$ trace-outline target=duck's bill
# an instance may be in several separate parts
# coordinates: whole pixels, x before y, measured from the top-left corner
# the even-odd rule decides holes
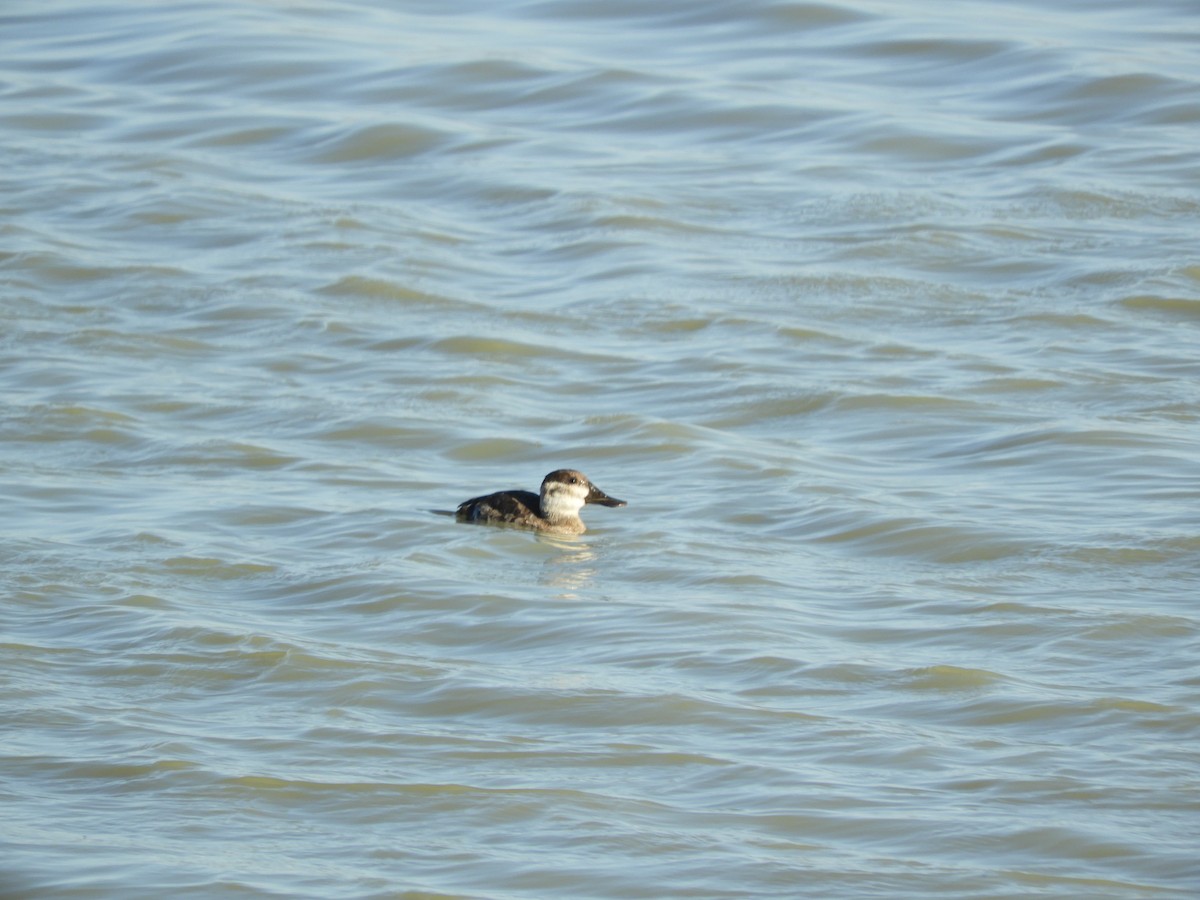
[[[608,507],[622,507],[628,505],[625,501],[614,498],[606,494],[593,485],[591,485],[585,503],[601,505]]]

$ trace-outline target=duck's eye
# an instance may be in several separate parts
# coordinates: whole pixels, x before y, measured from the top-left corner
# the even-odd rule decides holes
[[[579,480],[575,477],[571,477],[570,479],[570,483],[573,484],[577,484]]]

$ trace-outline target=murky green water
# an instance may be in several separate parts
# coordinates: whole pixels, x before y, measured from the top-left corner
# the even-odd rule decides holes
[[[3,897],[1191,898],[1200,887],[1200,258],[1196,257],[1200,58],[1191,3],[620,3],[587,0],[446,4],[313,0],[308,3],[7,4],[0,14],[0,586],[0,839]],[[488,490],[535,485],[560,466],[579,467],[629,507],[585,510],[590,532],[574,540],[462,525],[431,513]]]

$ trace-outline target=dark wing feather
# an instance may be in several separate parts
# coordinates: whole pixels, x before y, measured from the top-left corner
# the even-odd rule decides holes
[[[459,520],[472,521],[490,521],[519,522],[523,519],[540,517],[540,501],[538,495],[528,491],[514,490],[494,493],[470,499],[459,505],[456,513]]]

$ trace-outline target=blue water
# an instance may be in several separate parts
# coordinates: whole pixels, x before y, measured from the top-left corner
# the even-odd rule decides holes
[[[114,3],[7,4],[0,13],[0,579],[0,897],[824,898],[1193,897],[1200,888],[1200,528],[1200,265],[1196,257],[1200,48],[1193,3],[619,2]],[[629,507],[585,509],[588,533],[572,539],[461,524],[433,513],[495,488],[530,488],[561,466],[578,467]]]

